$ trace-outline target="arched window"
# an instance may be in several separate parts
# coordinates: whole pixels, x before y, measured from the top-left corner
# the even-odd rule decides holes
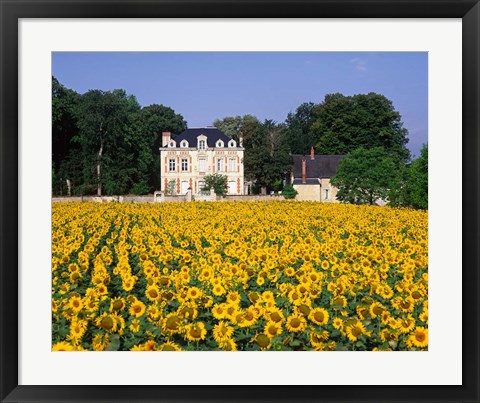
[[[183,148],[187,148],[189,145],[187,141],[186,140],[182,140],[180,144],[180,147]]]
[[[218,140],[216,143],[216,147],[220,148],[224,147],[224,144],[222,140]]]
[[[175,141],[171,140],[169,144],[168,143],[168,147],[172,148],[175,147],[176,147],[176,145]]]
[[[229,147],[236,147],[236,143],[233,139],[229,141],[228,146]]]

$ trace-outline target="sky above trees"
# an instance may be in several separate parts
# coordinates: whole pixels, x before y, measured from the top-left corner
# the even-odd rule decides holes
[[[326,94],[339,92],[345,95],[365,94],[372,92],[382,94],[392,101],[409,133],[407,147],[414,156],[419,156],[422,145],[428,143],[428,55],[424,52],[89,52],[54,52],[52,58],[52,73],[63,85],[80,93],[93,89],[108,91],[119,88],[136,97],[141,106],[160,104],[170,107],[183,116],[190,127],[204,127],[223,117],[251,114],[262,120],[269,119],[280,123],[285,121],[289,112],[294,112],[299,105],[305,102],[322,103]]]

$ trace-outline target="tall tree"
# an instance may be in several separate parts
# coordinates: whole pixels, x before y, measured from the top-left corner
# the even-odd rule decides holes
[[[139,147],[137,133],[132,128],[132,116],[140,110],[140,106],[134,96],[126,94],[124,90],[105,91],[91,90],[82,95],[80,103],[76,111],[80,131],[76,139],[81,144],[85,160],[84,183],[89,183],[94,179],[97,190],[97,195],[101,195],[103,187],[110,194],[124,191],[131,184],[124,175],[127,163],[135,163],[132,151]],[[141,143],[141,148],[145,145]]]
[[[392,190],[396,190],[400,185],[400,180],[396,163],[386,151],[381,147],[376,147],[369,149],[360,148],[352,152],[344,159],[339,164],[336,175],[331,178],[332,185],[338,188],[337,199],[344,202],[364,204],[373,204],[379,199],[388,199],[392,193]]]
[[[245,175],[249,180],[253,180],[258,187],[263,187],[272,188],[276,180],[283,180],[290,167],[290,160],[288,144],[285,134],[285,127],[282,125],[270,120],[266,120],[256,125],[255,130],[250,131],[244,140],[245,152],[244,163]]]
[[[413,207],[423,209],[428,209],[428,145],[423,145],[420,156],[412,162],[408,170],[408,177],[407,188],[408,200]]]
[[[410,153],[406,147],[408,131],[404,128],[400,113],[394,109],[392,102],[382,95],[374,93],[346,96],[337,93],[326,96],[324,102],[318,105],[316,109],[317,119],[312,125],[311,129],[316,139],[318,152],[325,154],[341,154],[345,155],[360,147],[366,148],[383,147],[396,163],[400,165],[404,164],[410,159]]]
[[[222,119],[216,119],[213,124],[213,125],[219,129],[227,135],[231,137],[239,144],[241,138],[243,140],[251,134],[261,122],[254,116],[250,115],[245,115],[243,116],[232,116],[226,117]]]
[[[147,168],[149,172],[148,181],[148,187],[151,189],[159,189],[160,185],[160,172],[159,149],[162,140],[161,133],[165,131],[171,132],[173,137],[183,131],[187,128],[187,124],[182,115],[176,113],[172,108],[166,106],[155,104],[142,108],[137,115],[135,120],[136,124],[136,130],[140,131],[143,140],[148,142],[148,145],[152,159],[149,163]]]
[[[317,118],[317,105],[311,102],[301,104],[296,110],[295,113],[289,113],[285,122],[286,128],[286,135],[290,149],[292,154],[307,154],[312,146],[315,146],[315,137],[313,132],[312,134],[312,126]]]
[[[78,135],[78,131],[77,122],[75,114],[75,110],[78,105],[80,99],[80,95],[74,91],[69,89],[64,86],[54,77],[52,77],[52,155],[53,179],[52,183],[54,191],[58,191],[64,186],[66,182],[79,179],[76,175],[72,162],[79,153],[79,146],[71,140]]]

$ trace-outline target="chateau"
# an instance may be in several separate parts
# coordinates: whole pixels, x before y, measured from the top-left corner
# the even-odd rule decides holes
[[[217,174],[226,175],[228,184],[227,194],[240,195],[244,194],[244,169],[243,164],[244,148],[233,139],[215,127],[190,128],[181,133],[173,140],[170,132],[162,132],[162,147],[160,147],[160,168],[161,190],[166,193],[171,193],[177,195],[185,195],[190,188],[193,195],[199,195],[205,183],[203,178],[208,175]]]
[[[291,178],[291,182],[298,193],[296,199],[301,200],[328,202],[338,203],[336,196],[338,189],[330,184],[330,178],[336,174],[339,163],[346,156],[340,155],[315,155],[313,146],[309,155],[292,155],[293,163]]]

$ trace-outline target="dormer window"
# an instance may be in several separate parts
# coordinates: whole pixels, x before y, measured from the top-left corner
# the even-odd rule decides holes
[[[224,144],[222,140],[218,140],[216,143],[216,147],[219,148],[225,147],[224,146]]]
[[[180,147],[183,148],[188,148],[189,145],[187,141],[186,140],[182,140],[180,144]]]
[[[171,148],[176,147],[176,145],[175,140],[174,142],[173,140],[169,142],[168,147]]]
[[[198,145],[199,150],[205,150],[206,148],[206,141],[204,140],[199,140]]]
[[[228,142],[228,147],[236,147],[236,143],[233,139]]]

